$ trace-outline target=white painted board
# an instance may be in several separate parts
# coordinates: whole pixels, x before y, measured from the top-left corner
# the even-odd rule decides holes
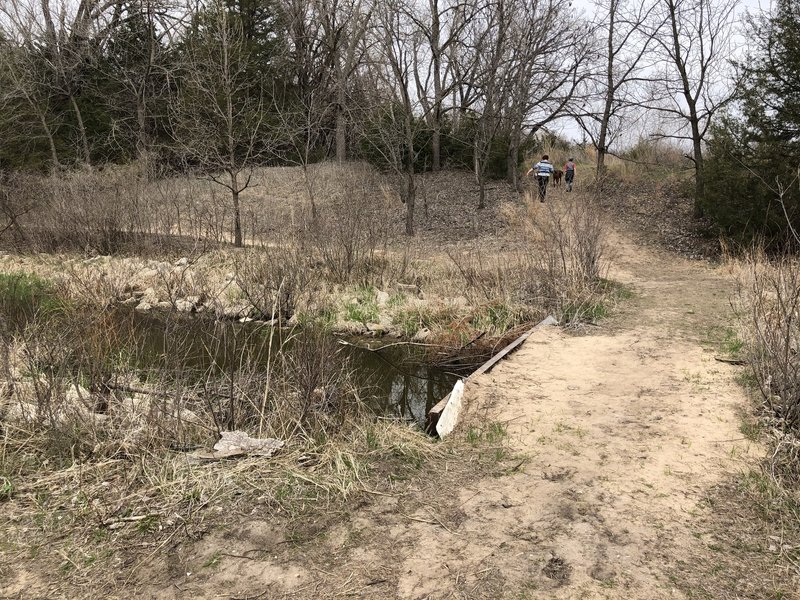
[[[436,429],[440,438],[443,438],[451,433],[454,429],[457,423],[462,408],[464,389],[464,380],[458,380],[455,385],[450,395],[449,400],[437,422]]]

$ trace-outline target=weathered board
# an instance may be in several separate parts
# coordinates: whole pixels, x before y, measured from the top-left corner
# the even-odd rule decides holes
[[[549,316],[520,336],[504,348],[465,379],[457,382],[453,390],[431,409],[428,414],[428,431],[436,430],[440,437],[445,437],[455,428],[462,404],[462,398],[465,384],[471,379],[489,371],[500,361],[523,344],[537,329],[548,326],[557,325],[558,321],[553,316]],[[439,423],[445,420],[443,425],[440,429]],[[454,408],[448,409],[452,401]]]

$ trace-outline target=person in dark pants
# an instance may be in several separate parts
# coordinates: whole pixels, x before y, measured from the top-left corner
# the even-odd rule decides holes
[[[570,192],[572,191],[575,172],[576,166],[573,158],[569,158],[567,162],[564,167],[565,176],[566,191]]]
[[[554,171],[554,167],[549,161],[549,156],[545,154],[540,161],[535,164],[526,174],[526,176],[530,176],[530,174],[535,172],[538,185],[539,197],[540,202],[544,202],[550,178]]]

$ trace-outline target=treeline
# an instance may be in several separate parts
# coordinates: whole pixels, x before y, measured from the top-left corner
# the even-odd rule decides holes
[[[739,194],[750,185],[770,206],[772,196],[753,178],[737,182],[748,171],[719,162],[723,154],[747,153],[752,166],[780,134],[760,130],[758,108],[774,109],[760,98],[766,63],[751,62],[747,119],[719,121],[741,89],[733,63],[736,0],[598,0],[591,15],[556,0],[213,0],[183,4],[181,0],[6,0],[0,9],[0,169],[54,171],[144,159],[158,168],[210,175],[229,190],[233,210],[238,215],[238,194],[249,186],[252,166],[276,164],[308,165],[323,159],[364,159],[396,174],[407,209],[407,232],[413,233],[416,172],[450,167],[470,169],[476,174],[479,208],[484,206],[486,179],[503,176],[516,185],[521,158],[537,147],[555,122],[567,118],[578,124],[596,153],[598,174],[604,174],[606,158],[641,134],[683,144],[695,173],[696,212],[709,214],[730,230],[757,222],[742,208],[720,209],[726,185]],[[780,37],[772,32],[775,21],[767,17],[750,24],[765,49]],[[784,0],[776,15],[796,14],[796,0]],[[760,152],[750,152],[746,140],[757,134],[763,138]],[[777,75],[794,77],[794,65],[773,66]],[[774,89],[772,98],[786,99],[785,90]],[[735,129],[747,126],[747,136]]]

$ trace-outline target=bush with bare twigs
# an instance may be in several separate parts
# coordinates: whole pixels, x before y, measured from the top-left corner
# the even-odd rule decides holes
[[[391,198],[380,174],[367,165],[353,165],[346,168],[338,169],[329,173],[323,189],[328,195],[326,203],[318,208],[316,217],[308,220],[306,232],[309,244],[324,266],[329,279],[338,283],[358,283],[367,284],[381,279],[385,270],[385,252],[393,233],[392,212],[389,207]]]
[[[770,258],[760,251],[754,251],[744,260],[738,283],[738,302],[749,361],[760,392],[764,410],[772,426],[775,445],[772,460],[772,472],[795,483],[800,482],[800,318],[800,261],[794,254]]]
[[[236,281],[245,296],[261,317],[267,320],[276,320],[285,324],[294,316],[298,308],[308,302],[310,294],[317,281],[319,276],[306,252],[298,244],[288,243],[277,246],[267,246],[250,249],[238,254],[234,258]]]
[[[603,312],[602,301],[608,291],[605,276],[607,268],[607,245],[603,223],[598,209],[585,197],[578,201],[568,201],[558,206],[547,205],[538,211],[530,207],[524,230],[528,244],[510,260],[485,257],[478,251],[450,255],[474,300],[479,302],[520,304],[547,312],[551,311],[559,315],[562,321],[568,323],[596,317],[598,311]]]

